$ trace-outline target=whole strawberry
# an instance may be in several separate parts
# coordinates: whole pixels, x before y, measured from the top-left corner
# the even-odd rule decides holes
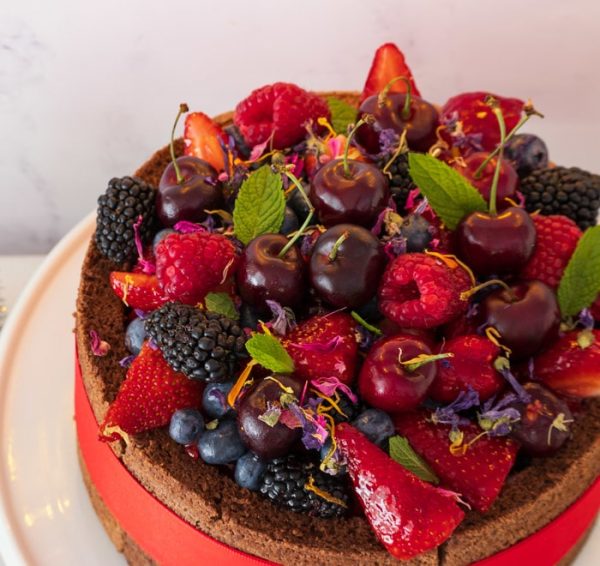
[[[100,439],[106,441],[112,441],[122,437],[121,431],[127,434],[135,434],[151,429],[169,424],[172,415],[176,410],[186,408],[198,408],[202,401],[202,387],[199,382],[190,380],[186,376],[171,369],[158,349],[154,349],[146,342],[128,370],[126,378],[120,387],[115,400],[110,406],[100,428]]]
[[[282,342],[295,364],[295,375],[306,380],[311,380],[321,377],[335,377],[347,385],[353,381],[358,360],[358,346],[356,338],[356,324],[353,318],[347,314],[339,312],[335,312],[327,315],[315,316],[303,322],[291,331]]]
[[[582,331],[575,330],[566,333],[548,350],[535,358],[534,363],[534,374],[535,378],[554,391],[562,395],[578,398],[595,397],[600,395],[600,330]]]
[[[400,560],[408,559],[438,546],[448,539],[465,516],[452,497],[420,479],[392,459],[382,450],[372,443],[360,432],[348,424],[339,424],[336,429],[336,441],[341,453],[347,461],[347,468],[357,496],[364,510],[365,515],[377,537],[392,555]]]
[[[234,246],[227,238],[221,235],[204,232],[196,232],[185,234],[175,233],[169,235],[160,242],[156,249],[156,274],[166,296],[171,299],[188,304],[196,304],[202,301],[207,293],[213,290],[233,274],[237,265],[237,258]]]
[[[479,394],[480,400],[484,401],[499,392],[505,381],[492,365],[499,354],[499,348],[485,337],[471,334],[450,339],[444,344],[443,351],[454,354],[451,358],[444,359],[437,362],[437,374],[428,393],[431,398],[442,403],[449,403],[455,400],[459,393],[465,391],[470,387]]]
[[[533,254],[520,275],[525,279],[537,279],[553,288],[557,288],[564,271],[573,253],[582,234],[575,222],[565,216],[555,215],[548,216],[536,215],[532,217],[536,230],[536,242]]]
[[[447,263],[436,257],[421,253],[409,253],[397,257],[388,265],[383,275],[378,292],[380,312],[400,326],[411,328],[432,328],[446,323],[467,310],[468,302],[460,296],[471,287],[471,281],[466,271],[454,261]]]
[[[460,493],[468,503],[481,512],[486,512],[498,496],[508,474],[514,463],[518,447],[513,440],[501,437],[481,436],[481,430],[474,424],[461,425],[460,430],[464,435],[462,450],[450,452],[451,442],[449,438],[450,426],[432,424],[427,413],[423,411],[416,413],[406,413],[393,417],[397,432],[407,438],[413,449],[423,457],[440,480],[442,484]]]
[[[303,140],[307,133],[306,126],[312,121],[316,126],[318,118],[323,117],[330,120],[330,112],[326,102],[319,96],[303,89],[294,84],[279,82],[271,85],[267,85],[255,90],[237,105],[233,119],[248,145],[253,146],[266,142],[272,137],[271,143],[273,148],[280,149],[292,146]]]

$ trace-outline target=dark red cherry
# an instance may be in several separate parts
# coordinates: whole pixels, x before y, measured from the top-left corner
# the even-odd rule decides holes
[[[412,339],[403,334],[381,339],[373,345],[361,369],[358,384],[361,397],[365,402],[374,407],[390,413],[397,413],[414,409],[424,400],[436,374],[436,364],[431,362],[414,369],[401,363],[411,360],[422,354],[431,356],[431,351],[425,343],[416,338]]]
[[[271,459],[285,455],[291,447],[301,436],[301,429],[288,427],[282,423],[277,422],[273,427],[259,418],[266,412],[269,406],[280,403],[281,396],[285,393],[281,386],[292,389],[296,397],[300,398],[304,383],[288,375],[274,375],[274,380],[265,378],[253,387],[243,398],[238,409],[237,421],[241,438],[248,448],[264,459]]]
[[[326,226],[331,226],[342,223],[349,223],[369,227],[373,225],[379,214],[386,206],[390,197],[389,183],[384,174],[375,166],[364,162],[353,160],[348,160],[348,174],[345,170],[343,158],[330,161],[321,167],[315,175],[311,183],[310,199],[321,222]]]
[[[535,225],[526,211],[517,207],[510,207],[496,215],[483,212],[475,212],[469,215],[460,222],[456,232],[456,240],[460,256],[478,275],[504,274],[517,273],[526,264],[533,252],[536,239]]]
[[[310,261],[310,278],[311,284],[321,298],[334,307],[355,309],[365,304],[374,296],[385,265],[385,255],[381,248],[379,240],[363,227],[349,224],[340,224],[329,229],[318,238],[313,249]]]
[[[265,234],[256,238],[249,243],[242,253],[236,274],[237,283],[242,299],[247,303],[255,307],[260,311],[269,311],[265,300],[273,300],[285,306],[296,307],[301,303],[305,295],[306,285],[306,266],[298,248],[294,244],[281,259],[279,254],[289,241],[283,234]]]
[[[490,160],[485,166],[479,175],[476,173],[489,154],[482,152],[477,152],[470,155],[463,160],[455,161],[452,166],[463,175],[480,192],[487,202],[489,202],[492,183],[497,163],[497,157]],[[518,188],[519,180],[518,176],[514,168],[509,161],[503,159],[501,162],[497,190],[497,209],[502,210],[514,205],[505,199],[517,200],[516,192]]]
[[[523,450],[534,456],[546,456],[554,453],[570,438],[573,421],[573,416],[566,402],[558,398],[549,390],[537,383],[526,383],[522,386],[531,399],[526,403],[518,399],[506,406],[516,409],[520,413],[521,419],[513,424],[511,434],[520,444]]]
[[[436,130],[439,125],[439,114],[433,105],[418,97],[410,96],[409,106],[405,109],[407,93],[389,93],[385,96],[375,95],[368,98],[359,107],[359,118],[371,114],[375,120],[375,124],[365,124],[358,129],[357,136],[361,145],[370,153],[378,153],[381,149],[379,141],[379,131],[390,128],[400,136],[406,129],[406,141],[411,150],[425,152],[436,142]]]
[[[189,179],[197,175],[201,177],[207,177],[216,182],[218,174],[214,167],[207,162],[194,156],[179,156],[176,160],[182,176],[184,180]],[[172,160],[165,168],[159,182],[159,190],[178,184],[177,175]]]
[[[543,348],[550,345],[558,336],[558,331],[560,323],[560,312],[556,296],[553,290],[540,281],[535,280],[516,284],[507,289],[500,289],[491,293],[482,302],[480,308],[482,318],[487,325],[496,328],[500,335],[500,342],[512,350],[511,360],[519,360],[526,359],[535,354]]]

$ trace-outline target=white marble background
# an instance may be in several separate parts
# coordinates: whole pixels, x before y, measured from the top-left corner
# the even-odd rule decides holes
[[[600,171],[598,135],[600,128],[600,3],[596,0],[502,0],[304,0],[300,2],[249,0],[147,2],[140,0],[105,0],[98,2],[67,0],[0,0],[0,254],[46,252],[78,220],[91,209],[110,176],[130,173],[156,148],[166,143],[178,102],[187,101],[191,108],[217,114],[231,108],[253,88],[276,80],[293,81],[312,89],[361,89],[375,48],[384,41],[395,41],[405,51],[424,96],[439,103],[459,91],[481,89],[532,99],[548,118],[530,129],[546,138],[554,161]]]

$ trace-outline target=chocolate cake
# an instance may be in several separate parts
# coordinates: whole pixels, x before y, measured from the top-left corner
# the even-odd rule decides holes
[[[201,533],[249,555],[280,564],[375,565],[394,564],[398,561],[380,544],[364,516],[359,511],[344,518],[323,519],[289,511],[276,506],[260,495],[239,486],[232,478],[231,470],[222,466],[212,466],[191,457],[170,436],[163,426],[109,443],[114,456],[155,499]],[[571,428],[571,437],[553,457],[532,457],[515,467],[508,477],[500,495],[485,514],[471,509],[449,539],[440,546],[412,558],[405,563],[417,565],[466,565],[491,556],[518,543],[546,526],[572,505],[595,481],[600,473],[600,399],[584,399],[574,410],[575,421]],[[77,304],[76,333],[78,360],[85,392],[97,423],[103,423],[128,371],[118,363],[129,356],[124,337],[129,311],[111,288],[109,277],[116,267],[92,238],[83,264]],[[156,563],[119,523],[97,489],[83,456],[80,460],[84,480],[94,507],[113,543],[132,565]],[[156,187],[171,158],[168,146],[156,152],[134,175]],[[111,349],[101,357],[91,346],[90,337],[96,331]],[[326,94],[357,106],[358,94],[337,92]],[[232,114],[228,112],[213,119],[220,125],[231,124]],[[584,537],[562,558],[565,564],[572,560]],[[183,140],[176,140],[175,155],[183,155]]]

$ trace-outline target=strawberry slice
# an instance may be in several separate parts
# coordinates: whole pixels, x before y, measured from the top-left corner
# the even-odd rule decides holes
[[[306,380],[312,380],[322,377],[335,377],[345,384],[350,384],[354,379],[358,357],[358,345],[356,339],[356,322],[348,314],[337,312],[331,314],[309,318],[291,331],[282,342],[293,361],[296,369],[295,375]]]
[[[207,115],[201,112],[195,112],[187,115],[185,121],[184,135],[185,155],[191,155],[199,158],[209,163],[219,172],[225,171],[225,152],[221,144],[226,142],[227,138],[221,127]]]
[[[158,279],[156,275],[150,275],[142,273],[118,272],[111,272],[109,279],[112,290],[127,306],[147,312],[154,310],[158,308],[169,300],[164,295]]]
[[[391,80],[401,76],[405,77],[410,81],[412,92],[416,97],[421,95],[416,85],[411,71],[406,63],[404,55],[394,43],[386,43],[379,47],[376,52],[360,98],[361,103],[367,98],[373,95],[378,95]],[[391,87],[390,92],[404,93],[407,89],[404,81],[397,81]]]
[[[391,555],[399,559],[409,559],[438,546],[449,538],[464,516],[464,512],[459,508],[454,499],[433,486],[423,481],[396,462],[353,427],[345,423],[337,426],[336,431],[337,445],[347,462],[348,470],[354,489],[372,529]]]
[[[422,411],[417,413],[405,413],[394,417],[394,422],[397,432],[407,438],[413,449],[423,457],[443,484],[449,488],[460,493],[468,503],[481,512],[487,511],[498,496],[508,474],[514,463],[518,447],[513,440],[501,437],[482,436],[469,445],[482,431],[473,423],[459,427],[464,435],[463,446],[467,446],[466,451],[452,453],[450,449],[449,426],[435,424],[427,420],[428,414]]]
[[[188,379],[184,374],[176,372],[169,366],[158,349],[154,349],[146,342],[128,370],[126,378],[120,387],[115,400],[110,406],[103,422],[100,427],[100,440],[111,441],[121,438],[126,434],[135,434],[168,424],[173,413],[179,409],[200,407],[203,387],[200,382]]]
[[[535,358],[534,363],[534,376],[558,394],[579,398],[595,397],[600,396],[600,330],[582,331],[575,330],[566,333],[548,350]]]

